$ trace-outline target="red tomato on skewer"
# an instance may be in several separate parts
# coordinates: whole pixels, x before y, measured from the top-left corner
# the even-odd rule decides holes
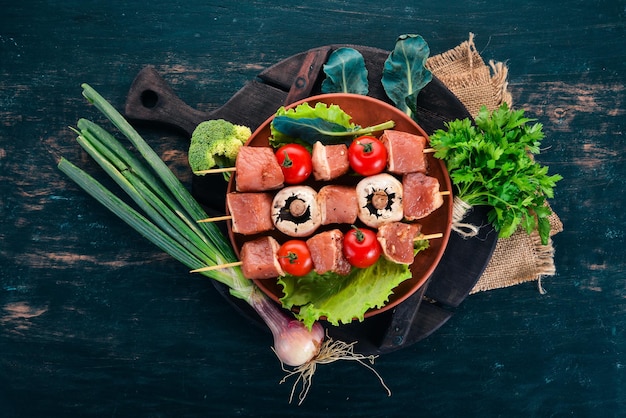
[[[374,136],[361,136],[352,142],[348,150],[348,157],[351,168],[356,172],[364,176],[369,176],[377,174],[381,172],[386,168],[388,155],[387,150],[382,142]]]
[[[381,247],[377,239],[375,232],[369,229],[361,228],[352,227],[354,228],[344,235],[343,249],[344,255],[350,264],[359,268],[365,268],[374,264],[379,258],[381,254]]]
[[[287,184],[298,184],[303,182],[309,177],[312,172],[312,164],[311,155],[305,147],[299,144],[292,143],[281,146],[275,153],[278,162],[282,170]]]
[[[308,274],[313,268],[313,264],[310,252],[305,241],[299,240],[289,240],[282,244],[279,249],[277,255],[279,263],[285,272],[294,276],[302,276]]]

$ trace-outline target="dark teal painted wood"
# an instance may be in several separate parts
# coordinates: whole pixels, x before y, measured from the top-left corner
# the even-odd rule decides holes
[[[366,417],[426,416],[621,416],[626,408],[624,239],[624,157],[626,4],[622,1],[572,1],[532,2],[394,2],[382,7],[375,2],[184,2],[87,2],[81,1],[3,2],[0,19],[0,404],[4,416],[341,416]],[[320,367],[304,406],[287,405],[290,384],[277,384],[283,375],[271,349],[268,335],[239,316],[208,283],[188,276],[187,271],[136,236],[58,173],[54,165],[60,154],[89,167],[67,127],[81,117],[100,117],[80,96],[80,83],[89,82],[121,109],[132,79],[145,64],[154,65],[187,103],[203,111],[215,110],[264,68],[301,51],[327,44],[350,43],[390,49],[400,33],[419,33],[427,39],[433,54],[452,48],[467,38],[472,31],[483,58],[508,61],[514,102],[544,123],[547,136],[541,160],[564,176],[552,205],[564,221],[565,231],[555,237],[557,275],[542,282],[548,293],[540,296],[533,283],[474,295],[462,303],[455,316],[433,335],[415,346],[377,358],[376,367],[394,393],[389,399],[370,371],[351,363]],[[146,127],[143,133],[183,179],[190,182],[184,162],[185,140],[162,130]]]

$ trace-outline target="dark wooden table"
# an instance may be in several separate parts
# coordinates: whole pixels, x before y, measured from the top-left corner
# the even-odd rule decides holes
[[[390,416],[624,416],[626,412],[626,308],[624,199],[626,91],[626,5],[624,1],[495,3],[460,2],[396,2],[384,7],[372,2],[292,2],[287,4],[227,2],[160,2],[127,4],[118,0],[100,4],[71,1],[3,5],[0,17],[0,409],[2,417],[69,416]],[[262,70],[290,56],[323,45],[348,43],[390,50],[399,34],[419,33],[429,42],[432,55],[449,49],[464,41],[472,31],[482,57],[507,62],[514,103],[544,124],[547,135],[540,160],[564,176],[552,203],[566,229],[555,237],[557,275],[543,281],[547,294],[541,295],[533,283],[471,295],[458,309],[456,315],[434,334],[419,343],[379,357],[374,365],[394,393],[389,399],[372,373],[353,363],[337,363],[319,368],[307,400],[299,407],[287,403],[292,381],[279,386],[283,373],[271,349],[270,335],[234,311],[209,282],[188,276],[186,269],[136,235],[58,172],[55,161],[62,155],[96,171],[77,145],[69,128],[82,116],[98,120],[100,114],[81,97],[80,83],[88,82],[122,110],[129,87],[140,68],[152,64],[186,103],[204,112],[215,110]],[[144,125],[140,131],[185,183],[192,183],[185,159],[187,139],[168,130]]]

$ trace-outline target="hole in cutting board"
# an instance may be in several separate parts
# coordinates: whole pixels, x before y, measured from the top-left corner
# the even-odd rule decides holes
[[[159,100],[158,94],[155,92],[151,90],[147,90],[143,91],[140,97],[141,98],[141,102],[144,107],[152,109],[156,106]]]

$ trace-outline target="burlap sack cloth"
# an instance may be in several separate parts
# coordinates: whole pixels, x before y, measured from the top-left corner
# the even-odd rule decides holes
[[[469,39],[452,50],[430,57],[427,62],[427,68],[453,92],[467,108],[471,115],[476,116],[482,104],[492,111],[506,101],[513,108],[512,97],[508,90],[507,74],[509,69],[502,63],[490,61],[487,66],[474,46],[474,35],[470,32]],[[548,245],[542,245],[537,232],[530,235],[519,229],[512,237],[504,239],[499,239],[492,257],[484,272],[470,293],[478,292],[511,286],[530,281],[537,281],[540,292],[544,292],[541,282],[542,277],[555,275],[556,271],[554,261],[554,249],[551,238]],[[563,230],[563,226],[558,216],[553,212],[551,219],[551,236]]]

